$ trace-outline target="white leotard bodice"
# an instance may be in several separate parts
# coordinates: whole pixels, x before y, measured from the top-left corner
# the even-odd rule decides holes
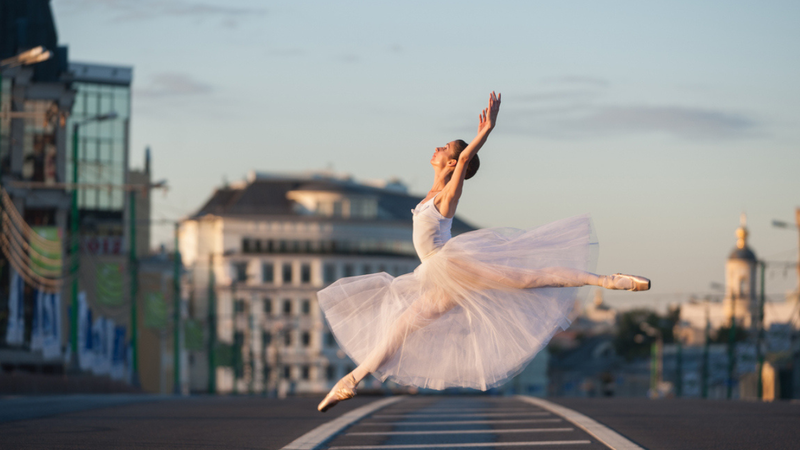
[[[434,204],[435,195],[434,197],[424,202],[419,203],[416,208],[412,210],[413,218],[413,243],[416,251],[421,260],[423,261],[437,252],[451,237],[452,218],[446,218],[438,211]]]

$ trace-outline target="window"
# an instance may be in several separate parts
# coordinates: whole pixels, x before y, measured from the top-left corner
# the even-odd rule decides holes
[[[301,310],[304,315],[309,315],[310,313],[310,300],[306,299],[305,298],[302,302]]]
[[[371,273],[371,266],[368,264],[364,264],[362,267],[362,272],[363,274],[367,274]]]
[[[301,265],[301,282],[304,283],[310,283],[311,281],[311,268],[310,264],[306,263],[305,263]]]
[[[326,367],[326,378],[329,382],[330,381],[334,380],[335,378],[336,373],[335,366],[330,365]]]
[[[326,344],[328,347],[332,347],[336,345],[335,339],[333,333],[331,332],[327,332],[326,335]]]
[[[386,266],[384,264],[380,264],[378,267],[378,272],[386,272]]]
[[[287,380],[290,380],[291,378],[291,367],[289,366],[284,366],[283,371],[283,378]]]
[[[251,248],[251,240],[248,238],[243,238],[242,241],[242,252],[245,253],[249,253],[252,251]]]
[[[233,265],[235,281],[240,282],[246,281],[247,277],[247,262],[240,262],[238,263],[234,263]]]
[[[292,303],[290,299],[284,299],[283,302],[283,310],[282,310],[284,315],[290,315],[292,312]]]
[[[263,301],[264,307],[263,305],[263,310],[265,315],[271,315],[273,311],[272,299],[268,298],[264,298]]]
[[[245,300],[241,299],[238,299],[234,301],[234,310],[236,313],[240,313],[245,312]]]
[[[291,333],[290,331],[286,331],[284,334],[284,344],[287,348],[288,347],[292,345]]]
[[[324,266],[323,275],[325,283],[333,283],[336,279],[336,268],[335,264],[331,263],[326,263]]]
[[[306,365],[305,365],[303,366],[302,367],[302,379],[307,380],[310,378],[310,367]]]
[[[345,264],[344,269],[344,277],[351,277],[355,275],[355,272],[353,264]]]
[[[279,243],[279,252],[284,253],[286,253],[288,250],[288,242],[284,240],[280,240]]]
[[[253,241],[254,247],[254,252],[257,253],[262,253],[262,241],[258,239],[257,239]]]
[[[265,366],[264,369],[264,379],[265,381],[269,381],[270,380],[271,372],[271,367],[267,366]]]
[[[292,264],[290,263],[284,263],[282,267],[282,279],[284,283],[291,283],[292,281]]]
[[[262,263],[262,283],[274,283],[274,263]]]
[[[267,347],[271,344],[272,340],[272,336],[270,332],[266,331],[262,331],[262,345],[263,347]]]
[[[302,345],[305,347],[309,347],[311,338],[309,332],[303,332],[302,335]]]

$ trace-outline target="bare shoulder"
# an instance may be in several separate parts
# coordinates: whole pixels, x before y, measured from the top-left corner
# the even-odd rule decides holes
[[[456,198],[451,194],[444,191],[433,200],[434,205],[441,215],[447,218],[453,218],[455,214],[458,202],[458,198]]]

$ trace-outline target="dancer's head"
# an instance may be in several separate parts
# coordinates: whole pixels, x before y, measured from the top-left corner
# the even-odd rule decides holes
[[[459,139],[448,143],[442,147],[437,147],[435,152],[431,160],[431,164],[445,171],[452,172],[455,168],[459,157],[463,151],[467,148],[468,144],[464,141]],[[478,155],[474,155],[471,159],[466,169],[465,179],[469,179],[474,176],[480,166],[480,162]]]

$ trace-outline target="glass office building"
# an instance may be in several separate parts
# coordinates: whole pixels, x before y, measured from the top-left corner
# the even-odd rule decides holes
[[[131,108],[131,92],[132,68],[82,63],[70,63],[70,71],[73,76],[72,88],[77,91],[68,126],[68,140],[69,144],[67,171],[67,181],[72,182],[72,162],[73,123],[81,123],[99,115],[115,112],[117,118],[101,121],[89,121],[79,126],[78,157],[78,183],[94,185],[80,188],[78,198],[79,209],[83,212],[96,212],[107,217],[107,213],[118,212],[121,216],[125,203],[124,190],[119,188],[126,182],[128,151],[128,132]]]

